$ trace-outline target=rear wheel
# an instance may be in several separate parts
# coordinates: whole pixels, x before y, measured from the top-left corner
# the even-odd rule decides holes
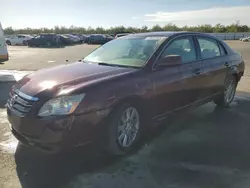
[[[232,76],[228,77],[225,81],[224,87],[224,91],[222,95],[221,95],[216,99],[214,101],[218,106],[223,107],[229,107],[234,98],[236,91],[237,86],[237,82],[236,77]]]
[[[117,155],[123,155],[132,149],[136,144],[140,136],[141,130],[141,124],[140,115],[138,110],[135,106],[128,104],[123,104],[109,117],[111,118],[108,124],[108,131],[106,136],[105,137],[105,148],[110,154]]]
[[[23,42],[23,46],[24,44],[25,46],[29,44],[28,43],[25,39]]]

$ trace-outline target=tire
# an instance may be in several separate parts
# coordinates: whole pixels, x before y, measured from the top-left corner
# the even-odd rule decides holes
[[[28,45],[28,41],[24,40],[23,43],[23,45],[26,45],[24,46]]]
[[[11,43],[8,39],[6,42],[7,45],[11,45]]]
[[[221,107],[226,108],[230,107],[230,105],[234,98],[236,92],[237,84],[238,84],[237,80],[235,76],[230,76],[225,79],[224,88],[223,94],[219,96],[219,97],[214,100],[215,104],[217,104],[217,106]]]
[[[135,106],[128,104],[124,104],[115,109],[115,110],[112,114],[111,112],[110,118],[108,121],[107,127],[107,131],[104,137],[104,148],[109,154],[114,155],[123,155],[127,153],[133,149],[136,145],[137,144],[140,137],[142,128],[141,129],[141,124],[142,120],[140,118],[140,114],[138,110]],[[128,117],[126,121],[126,114],[128,113],[135,118],[130,119]]]

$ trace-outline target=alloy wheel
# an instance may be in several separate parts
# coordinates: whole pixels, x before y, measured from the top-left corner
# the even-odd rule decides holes
[[[228,80],[228,81],[226,85],[224,96],[225,101],[228,103],[230,103],[233,99],[235,94],[236,86],[235,81],[232,79]]]
[[[119,145],[123,148],[127,148],[131,146],[134,142],[136,140],[140,124],[139,115],[138,111],[133,107],[129,107],[125,109],[122,114],[120,120],[118,124],[117,139]]]

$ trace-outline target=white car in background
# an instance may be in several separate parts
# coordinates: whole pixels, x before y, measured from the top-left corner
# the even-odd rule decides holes
[[[250,35],[249,37],[243,38],[242,41],[245,42],[249,42],[250,40]]]
[[[10,45],[27,45],[27,41],[31,39],[32,37],[33,39],[33,37],[29,35],[25,35],[21,34],[20,35],[16,35],[9,37],[5,39],[7,44]]]
[[[0,24],[0,63],[1,63],[8,60],[9,58],[8,50],[4,39],[4,32],[2,28],[1,23]]]

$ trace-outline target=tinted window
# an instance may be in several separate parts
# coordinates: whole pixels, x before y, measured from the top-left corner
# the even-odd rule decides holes
[[[40,35],[44,38],[52,38],[54,36],[52,35]]]
[[[96,35],[95,38],[97,40],[101,40],[105,38],[101,35]]]
[[[220,51],[217,41],[209,38],[198,37],[198,39],[197,37],[200,47],[201,51],[201,55],[203,59],[210,58],[218,56],[220,56]]]
[[[196,60],[196,55],[195,46],[192,37],[187,37],[183,38],[180,38],[173,41],[165,50],[161,56],[164,57],[168,55],[180,55],[182,58],[182,62],[185,63],[191,62]]]

